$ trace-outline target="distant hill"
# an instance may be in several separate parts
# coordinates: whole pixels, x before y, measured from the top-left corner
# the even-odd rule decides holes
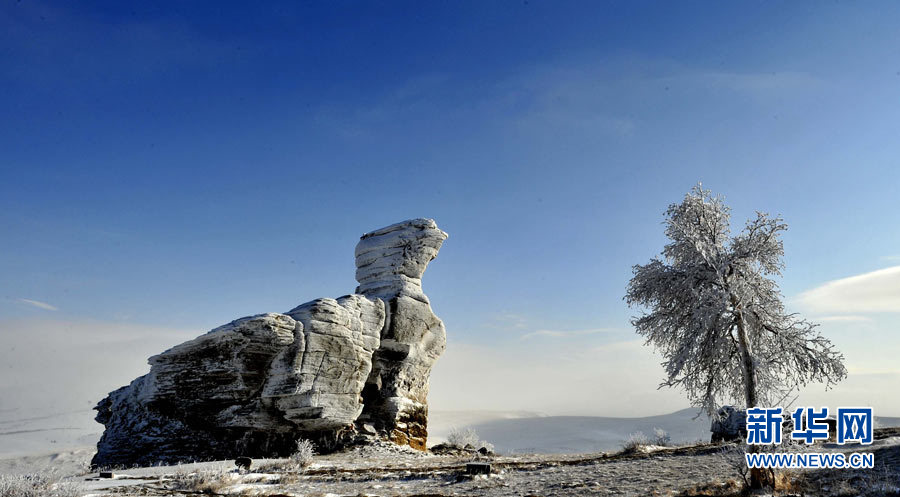
[[[900,417],[883,417],[875,416],[875,427],[877,428],[896,427],[900,427]]]
[[[666,430],[674,443],[708,441],[710,437],[710,420],[705,414],[694,419],[698,411],[694,407],[663,415],[634,418],[571,416],[516,417],[508,416],[504,419],[495,419],[459,426],[473,428],[483,440],[493,443],[498,453],[576,453],[619,450],[632,433],[640,432],[652,437],[655,428]],[[876,416],[875,427],[900,426],[900,418]]]
[[[617,450],[632,433],[641,432],[651,437],[656,427],[665,430],[676,443],[709,439],[710,422],[705,415],[695,418],[698,409],[688,408],[670,414],[636,418],[627,418],[584,416],[553,416],[491,420],[471,425],[481,438],[495,445],[495,450],[502,453],[575,453]]]

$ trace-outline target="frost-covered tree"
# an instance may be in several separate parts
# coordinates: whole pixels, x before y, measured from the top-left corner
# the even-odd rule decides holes
[[[643,307],[647,312],[631,321],[637,332],[662,353],[668,378],[660,386],[682,386],[693,404],[711,413],[723,402],[749,406],[770,406],[792,389],[814,381],[823,382],[829,387],[846,376],[842,355],[816,330],[817,325],[785,311],[780,291],[773,277],[781,275],[783,251],[780,233],[788,228],[781,218],[758,212],[739,235],[730,236],[729,210],[722,199],[697,185],[680,204],[671,204],[666,212],[665,233],[670,241],[663,249],[661,258],[654,258],[648,264],[635,266],[625,299],[629,306]]]

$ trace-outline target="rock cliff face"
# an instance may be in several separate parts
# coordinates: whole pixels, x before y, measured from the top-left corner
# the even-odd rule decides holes
[[[356,249],[358,293],[334,299],[324,298],[305,303],[283,314],[271,313],[241,318],[150,358],[150,373],[113,392],[98,404],[96,420],[106,426],[93,461],[93,466],[140,465],[238,457],[288,456],[299,438],[313,439],[321,452],[379,437],[424,450],[427,438],[427,398],[430,370],[446,346],[444,323],[434,315],[420,281],[429,262],[434,259],[447,236],[431,219],[417,219],[398,223],[363,235]]]

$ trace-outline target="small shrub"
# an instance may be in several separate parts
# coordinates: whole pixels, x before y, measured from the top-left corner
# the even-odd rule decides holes
[[[638,431],[629,435],[629,437],[622,443],[623,452],[628,453],[638,451],[647,446],[650,445],[650,441],[646,435],[642,432]]]
[[[234,475],[230,472],[226,471],[222,469],[200,470],[192,472],[179,468],[172,477],[172,481],[174,489],[199,493],[216,494],[235,483]]]
[[[489,442],[480,439],[479,435],[471,428],[462,429],[458,429],[454,427],[450,431],[447,437],[447,445],[459,449],[464,449],[468,448],[477,450],[483,448],[492,454],[494,450],[494,445]]]
[[[315,454],[314,445],[309,440],[301,439],[296,442],[296,449],[287,459],[275,460],[271,460],[262,462],[256,467],[256,471],[263,473],[281,473],[281,479],[283,483],[287,480],[296,481],[295,477],[290,475],[301,472],[313,462]]]
[[[479,449],[482,448],[486,449],[488,452],[493,453],[494,451],[494,446],[492,443],[485,441],[481,440],[478,444]]]
[[[19,475],[0,475],[0,496],[7,497],[81,497],[83,488],[77,483],[73,482],[61,481],[61,474],[51,470],[43,473]]]
[[[313,443],[306,439],[301,439],[296,442],[296,450],[291,454],[290,459],[296,466],[299,470],[308,467],[313,461],[315,453]]]
[[[477,448],[477,444],[479,443],[479,436],[472,428],[458,429],[454,427],[450,431],[447,437],[447,444],[454,447],[460,448],[464,448],[468,445]]]
[[[671,436],[664,430],[660,428],[654,428],[654,435],[652,441],[651,440],[652,445],[667,447],[672,446]]]
[[[744,488],[749,488],[749,469],[746,464],[745,453],[745,446],[739,445],[728,445],[719,452],[719,455],[722,459],[734,472],[740,478]]]
[[[773,485],[773,489],[776,491],[793,493],[799,490],[798,477],[798,473],[790,469],[783,469],[781,470],[773,471],[772,477]]]

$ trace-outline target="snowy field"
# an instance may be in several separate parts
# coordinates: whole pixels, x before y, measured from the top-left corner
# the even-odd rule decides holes
[[[183,496],[199,494],[284,497],[317,496],[511,496],[535,495],[574,496],[638,496],[739,495],[740,474],[735,465],[743,460],[740,447],[701,445],[677,448],[649,447],[630,453],[512,455],[483,458],[492,465],[492,475],[469,476],[464,469],[473,456],[423,454],[407,448],[385,447],[367,447],[314,458],[313,463],[302,472],[285,471],[279,466],[284,460],[254,461],[256,470],[240,473],[230,461],[225,461],[116,471],[114,479],[98,478],[96,474],[82,474],[62,480],[78,490],[64,496]],[[868,449],[887,466],[871,471],[813,471],[792,473],[783,490],[802,491],[805,495],[850,496],[896,495],[900,463],[900,436],[878,440]],[[854,449],[828,444],[816,450],[845,451]],[[781,490],[775,495],[799,495]]]
[[[176,496],[196,494],[197,481],[209,482],[212,493],[223,495],[335,496],[352,495],[392,496],[439,495],[617,495],[731,495],[741,478],[734,465],[741,453],[723,454],[723,447],[704,443],[709,436],[706,416],[694,419],[695,410],[687,409],[664,415],[638,418],[543,416],[536,412],[450,411],[432,413],[432,445],[444,440],[452,428],[474,428],[483,439],[494,444],[499,454],[490,458],[495,473],[487,477],[467,477],[464,465],[474,458],[470,455],[432,455],[394,446],[357,448],[344,453],[316,457],[313,465],[300,475],[270,469],[263,472],[239,473],[230,460],[168,467],[142,468],[118,471],[115,479],[99,479],[86,468],[100,433],[89,411],[46,414],[3,412],[0,448],[0,476],[53,471],[78,487],[78,496],[141,495]],[[836,471],[793,475],[796,485],[815,486],[820,495],[890,495],[862,491],[897,477],[900,466],[900,436],[879,440],[870,449],[884,466],[878,471],[849,473]],[[656,427],[667,431],[678,448],[649,447],[632,453],[622,453],[622,443],[635,432],[651,435]],[[899,418],[878,418],[877,426],[900,426]],[[257,467],[270,462],[277,468],[282,460],[254,461]],[[849,450],[832,445],[826,450]]]

